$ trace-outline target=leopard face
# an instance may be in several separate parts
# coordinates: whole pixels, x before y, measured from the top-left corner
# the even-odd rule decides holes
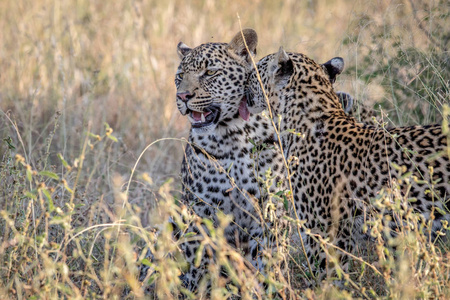
[[[286,104],[279,99],[288,97],[297,91],[288,88],[294,76],[287,76],[295,73],[297,79],[302,77],[304,72],[295,68],[297,68],[288,57],[301,61],[305,60],[311,63],[311,67],[308,68],[307,72],[312,71],[322,83],[330,87],[335,82],[336,78],[343,70],[344,66],[344,62],[342,58],[336,57],[323,64],[318,64],[299,53],[287,53],[283,50],[282,52],[271,54],[260,60],[257,65],[257,70],[253,70],[250,74],[247,86],[247,100],[250,113],[258,113],[269,108],[276,114],[278,114],[285,110]],[[347,103],[349,98],[353,99],[348,93],[340,93],[337,98],[343,102]],[[350,114],[353,103],[348,103],[348,110],[344,113]],[[338,101],[334,101],[334,107],[343,106]],[[279,60],[287,60],[287,64],[279,64]]]
[[[181,114],[187,115],[192,127],[192,132],[199,134],[206,134],[224,127],[231,126],[242,119],[248,121],[249,117],[245,96],[244,87],[251,64],[251,57],[256,54],[257,35],[252,29],[245,29],[241,35],[240,31],[229,43],[213,43],[203,44],[192,49],[181,42],[178,46],[178,51],[181,61],[176,73],[175,82],[177,88],[176,103]],[[248,46],[248,51],[241,37],[244,36]]]

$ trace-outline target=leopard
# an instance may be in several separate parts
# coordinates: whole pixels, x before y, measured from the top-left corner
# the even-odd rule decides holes
[[[342,265],[343,269],[348,269],[348,262],[344,259],[365,237],[365,232],[360,232],[366,212],[373,208],[373,202],[382,190],[395,190],[396,179],[406,176],[410,179],[410,186],[400,188],[399,193],[406,199],[416,199],[408,204],[412,212],[430,224],[432,240],[444,232],[450,218],[449,210],[450,184],[450,166],[448,152],[448,125],[433,125],[381,128],[360,123],[346,113],[323,68],[305,54],[285,51],[281,46],[278,52],[262,58],[249,76],[247,98],[249,111],[256,114],[265,109],[270,109],[273,116],[280,116],[279,120],[283,153],[293,163],[288,166],[291,178],[292,205],[301,225],[301,236],[306,248],[306,262],[322,278],[336,272],[337,264]],[[330,259],[325,246],[320,241],[328,241],[338,259]]]
[[[282,158],[273,145],[276,138],[268,123],[259,115],[250,115],[247,106],[244,85],[252,68],[252,59],[256,54],[258,37],[253,29],[245,29],[235,35],[229,43],[208,43],[192,48],[182,43],[178,44],[177,51],[181,61],[175,76],[175,84],[177,88],[176,101],[178,109],[182,115],[186,115],[191,124],[191,128],[181,168],[182,194],[182,203],[191,208],[195,215],[212,220],[215,226],[219,225],[218,212],[233,216],[233,221],[223,230],[228,244],[241,251],[257,270],[263,269],[263,263],[259,255],[259,246],[265,238],[264,223],[261,211],[270,193],[275,193],[284,172]],[[193,261],[198,248],[198,243],[182,243],[181,247],[190,268],[183,275],[184,284],[190,291],[196,291],[199,283],[206,271],[211,258],[206,255],[207,249],[203,250],[200,267],[195,267]],[[260,175],[266,173],[269,169],[274,178],[272,186],[266,191],[258,179]],[[199,229],[194,225],[187,230],[198,233]],[[254,147],[259,149],[257,159],[254,153]]]
[[[286,224],[275,224],[262,214],[269,207],[275,207],[271,215],[280,220],[285,211],[285,204],[275,200],[270,196],[279,191],[286,190],[284,158],[277,146],[277,136],[270,121],[261,114],[251,114],[248,110],[245,84],[251,71],[254,67],[252,59],[256,54],[258,36],[253,29],[245,29],[236,34],[229,43],[208,43],[192,48],[180,42],[176,48],[181,61],[175,76],[175,84],[177,88],[176,101],[177,107],[181,114],[187,116],[191,126],[181,168],[182,194],[181,203],[192,210],[196,216],[213,220],[214,226],[219,226],[218,214],[221,213],[233,216],[233,220],[225,229],[225,235],[228,243],[235,248],[241,250],[245,257],[257,271],[263,272],[265,264],[260,246],[271,243],[269,229],[279,225],[283,229]],[[180,243],[181,250],[188,264],[188,268],[182,276],[185,287],[191,291],[197,291],[211,259],[206,253],[208,249],[204,249],[201,257],[200,268],[194,264],[199,242]],[[334,58],[321,65],[330,82],[334,82],[343,69],[344,63],[342,58]],[[199,233],[200,229],[193,223],[186,232]],[[269,173],[271,184],[267,190],[264,175]],[[268,206],[269,202],[276,202],[274,206]],[[141,275],[141,281],[146,274],[145,270]],[[343,97],[352,97],[348,94],[342,93]],[[351,109],[351,103],[347,106]]]

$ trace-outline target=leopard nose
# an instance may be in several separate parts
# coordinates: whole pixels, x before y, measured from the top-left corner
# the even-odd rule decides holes
[[[178,93],[176,94],[177,98],[183,101],[184,102],[186,102],[192,98],[193,98],[194,94],[193,94],[188,91],[186,92]]]

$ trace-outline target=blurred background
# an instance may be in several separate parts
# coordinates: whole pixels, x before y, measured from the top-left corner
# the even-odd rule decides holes
[[[259,36],[258,59],[283,47],[288,51],[301,52],[322,63],[337,55],[345,58],[345,71],[335,84],[336,90],[350,93],[362,104],[374,109],[388,125],[412,125],[442,122],[445,104],[449,103],[449,78],[450,2],[445,0],[335,0],[285,1],[139,0],[0,0],[0,265],[0,294],[13,298],[114,298],[130,287],[135,295],[143,295],[137,277],[137,256],[142,248],[156,243],[150,225],[164,224],[178,207],[168,205],[178,198],[181,189],[179,170],[189,130],[188,121],[176,110],[174,76],[179,61],[175,46],[181,41],[192,47],[209,42],[229,42],[242,26],[254,28]],[[412,292],[410,281],[423,282],[426,290],[431,276],[425,267],[422,278],[399,267],[405,278],[402,291]],[[172,232],[166,227],[165,242],[158,243],[161,255],[173,252]],[[162,258],[160,268],[174,282],[179,267]],[[439,256],[415,251],[419,258],[410,264],[422,269],[423,257],[437,257],[431,270],[441,266]],[[363,280],[362,289],[379,286],[377,279],[368,283]],[[448,272],[442,271],[442,287],[448,286]],[[303,283],[294,269],[293,287]],[[411,295],[404,298],[427,298],[426,293]],[[391,291],[394,295],[400,289],[394,284]],[[437,290],[435,282],[428,285]]]
[[[56,172],[64,172],[58,153],[71,164],[79,158],[86,140],[87,146],[84,168],[79,180],[93,198],[110,193],[111,174],[117,173],[127,179],[138,157],[147,145],[162,138],[187,138],[189,127],[186,118],[180,115],[175,106],[174,74],[179,62],[175,47],[180,40],[192,47],[208,42],[227,42],[243,27],[255,28],[259,36],[258,59],[277,50],[282,45],[286,50],[304,53],[321,63],[337,55],[346,61],[345,74],[338,79],[335,89],[345,91],[384,114],[389,124],[408,125],[440,122],[442,104],[449,101],[449,1],[437,0],[350,1],[338,0],[297,1],[293,0],[221,1],[204,0],[192,1],[168,1],[19,0],[0,2],[0,133],[2,158],[8,150],[23,155],[34,168],[48,164]],[[138,177],[146,171],[155,187],[170,178],[175,178],[175,189],[179,189],[178,176],[184,142],[170,139],[157,142],[146,151],[137,166]],[[148,202],[148,197],[135,197],[129,200],[141,204]],[[101,139],[109,129],[113,129],[113,139]]]

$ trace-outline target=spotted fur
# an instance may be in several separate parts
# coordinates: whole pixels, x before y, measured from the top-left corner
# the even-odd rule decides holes
[[[253,30],[247,28],[243,33],[251,53],[246,50],[240,31],[229,43],[212,43],[204,44],[192,49],[182,44],[178,47],[181,59],[175,81],[177,88],[177,106],[181,113],[188,116],[192,125],[181,170],[184,196],[182,202],[191,208],[197,216],[213,220],[214,224],[218,226],[217,211],[233,216],[234,221],[224,230],[228,243],[242,250],[257,270],[263,270],[263,263],[259,256],[258,242],[264,243],[266,235],[263,226],[265,222],[262,217],[261,210],[268,198],[268,193],[258,179],[270,168],[275,179],[270,191],[275,193],[276,185],[284,174],[282,158],[274,145],[276,137],[269,121],[258,115],[248,115],[244,85],[252,68],[251,57],[256,54],[257,36]],[[195,268],[193,262],[199,243],[185,243],[181,246],[190,267],[183,277],[189,290],[195,291],[210,259],[204,252],[200,268]],[[201,113],[209,113],[202,122]],[[188,231],[198,231],[193,225]],[[278,215],[282,210],[282,206],[278,206]]]
[[[413,183],[408,196],[418,200],[410,205],[428,221],[433,210],[432,228],[433,232],[442,227],[441,220],[449,220],[450,166],[447,154],[447,136],[443,134],[441,125],[402,127],[386,129],[363,125],[345,114],[323,68],[305,55],[297,53],[287,53],[281,48],[278,53],[267,56],[258,62],[258,70],[273,113],[282,117],[281,123],[282,141],[285,157],[296,157],[298,164],[291,164],[294,203],[299,219],[306,221],[303,231],[308,230],[323,237],[328,237],[332,243],[345,250],[351,250],[358,241],[355,226],[372,199],[384,188],[392,188],[392,180],[402,175],[395,165],[402,166],[419,180]],[[254,113],[266,108],[266,100],[255,71],[252,72],[248,84],[251,96],[249,103],[250,111]],[[303,235],[308,251],[308,257],[313,262],[318,262],[321,267],[326,267],[326,258],[324,253],[310,235]],[[429,170],[430,166],[434,168],[432,179]],[[436,181],[431,193],[431,181]],[[291,134],[292,130],[300,134]]]

